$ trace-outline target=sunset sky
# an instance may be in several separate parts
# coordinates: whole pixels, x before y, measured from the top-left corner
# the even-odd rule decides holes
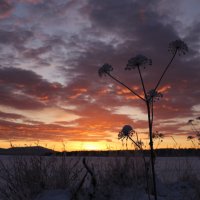
[[[117,138],[118,133],[125,124],[133,126],[148,147],[148,134],[146,108],[142,101],[108,77],[98,77],[98,69],[105,63],[110,63],[114,68],[112,74],[137,92],[142,95],[142,90],[137,71],[124,71],[128,60],[138,54],[142,54],[152,59],[153,64],[142,71],[147,86],[149,90],[153,88],[166,65],[172,56],[168,51],[168,43],[177,39],[182,39],[188,45],[189,51],[185,56],[177,56],[162,83],[159,89],[164,95],[160,101],[155,103],[155,118],[154,131],[162,132],[165,136],[164,142],[158,147],[173,147],[175,143],[172,136],[180,147],[187,147],[191,145],[186,136],[192,132],[187,124],[188,120],[200,116],[200,9],[200,0],[194,0],[154,0],[150,1],[146,0],[135,1],[131,0],[0,0],[0,148],[9,147],[11,142],[14,146],[34,145],[38,144],[58,150],[63,150],[65,145],[66,150],[115,149],[123,149],[122,143]]]

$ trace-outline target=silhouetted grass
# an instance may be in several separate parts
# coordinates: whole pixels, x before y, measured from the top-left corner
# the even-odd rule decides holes
[[[143,199],[142,195],[146,195],[145,198],[148,199],[147,194],[148,189],[152,190],[152,180],[149,181],[149,188],[147,188],[144,161],[140,155],[136,156],[131,156],[127,153],[126,156],[120,157],[84,157],[86,158],[78,157],[55,156],[49,157],[33,156],[29,157],[25,156],[10,157],[5,160],[0,162],[0,200],[33,200],[41,193],[46,190],[61,189],[67,189],[75,200],[97,200],[116,199],[127,200],[125,199],[138,200]],[[200,194],[199,189],[200,182],[193,170],[190,160],[186,158],[184,163],[185,167],[183,171],[183,164],[172,165],[171,161],[168,159],[164,165],[165,167],[159,176],[159,185],[164,184],[166,189],[173,193],[174,188],[178,188],[177,191],[179,190],[183,196],[193,200],[200,200]],[[177,176],[176,182],[171,182],[167,180],[171,177],[170,176],[174,177]],[[158,196],[163,195],[163,191],[158,187]]]

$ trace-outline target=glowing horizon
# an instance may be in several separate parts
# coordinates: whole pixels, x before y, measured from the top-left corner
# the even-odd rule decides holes
[[[77,142],[71,141],[73,142],[67,141],[63,142],[63,141],[58,142],[46,141],[19,141],[21,142],[13,141],[8,141],[2,142],[0,143],[1,147],[1,148],[20,147],[25,147],[40,146],[57,151],[70,151],[96,151],[123,150],[134,150],[135,146],[129,141],[127,141],[127,148],[126,145],[126,141],[125,139],[123,143],[121,140],[116,139],[112,142],[104,142],[106,141],[98,142],[87,142],[75,141]],[[162,143],[157,140],[154,141],[154,145],[155,149],[166,148],[172,148],[176,149],[183,148],[198,148],[198,142],[194,140],[194,145],[190,140],[189,142],[185,136],[179,136],[177,137],[173,137],[163,138],[163,139]],[[144,144],[142,149],[149,149],[149,144],[148,146],[149,140],[147,139],[143,140],[142,140]]]

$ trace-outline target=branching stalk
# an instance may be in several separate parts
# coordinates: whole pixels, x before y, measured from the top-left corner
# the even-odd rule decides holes
[[[154,166],[155,162],[154,161],[155,157],[154,155],[153,140],[152,133],[153,117],[153,102],[148,101],[146,90],[144,82],[139,66],[137,66],[137,67],[139,74],[143,90],[145,98],[145,102],[147,107],[148,119],[149,130],[150,146],[150,151],[151,157],[150,155],[151,163],[152,176],[153,180],[154,192],[155,200],[157,200],[157,194],[156,185],[155,170]],[[133,139],[129,137],[129,138],[140,150],[140,146],[132,140]],[[151,100],[153,101],[153,99]]]
[[[173,61],[177,53],[177,48],[173,55],[171,59],[164,70],[157,84],[158,85],[156,85],[154,90],[156,91],[160,84],[165,74]]]
[[[147,102],[147,95],[146,90],[143,79],[140,68],[139,69],[139,65],[137,68],[140,76],[141,81],[144,94],[146,100]]]
[[[135,95],[144,101],[146,100],[138,94],[130,88],[116,78],[109,73],[107,73],[108,75],[109,76],[114,80],[125,87],[126,88]]]
[[[150,151],[151,157],[150,155],[151,162],[151,166],[153,182],[154,190],[154,194],[155,200],[157,200],[157,194],[156,185],[155,170],[154,166],[155,162],[154,162],[155,160],[153,144],[152,130],[153,122],[153,98],[151,103],[151,100],[148,100],[145,86],[141,72],[139,66],[137,66],[138,71],[140,76],[142,86],[145,98],[146,106],[147,106],[148,120],[149,130],[150,146]]]
[[[170,43],[169,49],[173,54],[169,62],[164,69],[164,70],[154,89],[155,90],[151,90],[149,96],[146,90],[144,82],[141,71],[140,70],[140,66],[147,64],[151,64],[151,60],[142,55],[139,55],[129,60],[126,68],[124,69],[133,69],[137,68],[138,70],[142,86],[144,95],[144,97],[141,96],[119,80],[110,74],[110,73],[113,69],[113,67],[107,63],[102,66],[99,70],[99,75],[101,76],[104,74],[106,74],[118,83],[125,87],[127,89],[133,94],[145,102],[147,110],[148,120],[149,135],[150,155],[151,166],[153,182],[154,192],[154,199],[157,200],[156,180],[155,175],[155,167],[154,169],[155,160],[153,142],[153,131],[154,111],[154,97],[156,101],[156,96],[157,90],[161,83],[166,73],[174,59],[177,53],[181,53],[185,54],[188,50],[187,46],[184,42],[180,40],[177,40]],[[140,149],[142,147],[129,136],[125,135],[128,138]],[[154,93],[151,95],[151,91]],[[194,130],[195,130],[193,126],[192,128]]]

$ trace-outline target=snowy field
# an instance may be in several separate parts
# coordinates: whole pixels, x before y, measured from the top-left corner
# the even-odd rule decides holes
[[[144,159],[140,157],[85,157],[85,165],[82,157],[29,157],[23,156],[19,157],[13,156],[0,156],[0,200],[73,200],[88,200],[93,199],[102,200],[106,199],[121,200],[153,200],[152,189],[152,184],[151,177],[146,175],[146,169],[144,166]],[[200,200],[200,157],[157,157],[155,166],[157,177],[158,200]],[[147,179],[149,185],[147,188]],[[148,158],[145,159],[147,164]]]

